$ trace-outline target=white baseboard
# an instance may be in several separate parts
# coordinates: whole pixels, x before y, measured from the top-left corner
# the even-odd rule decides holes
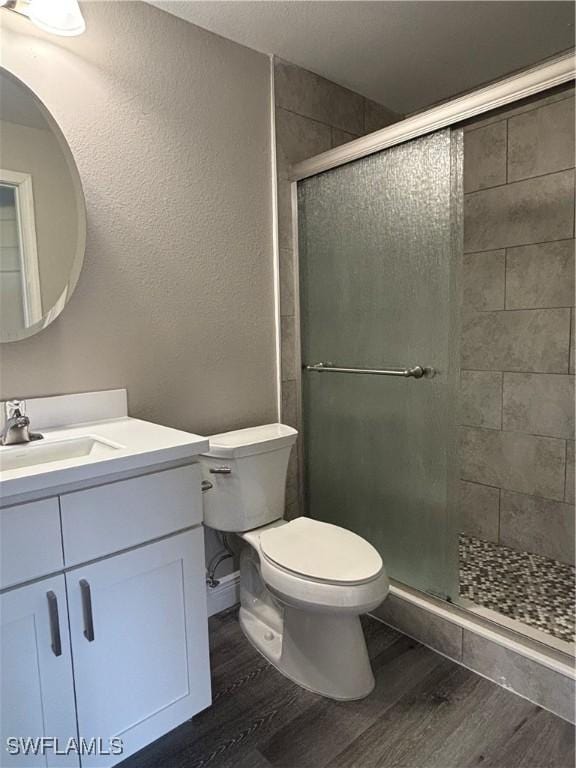
[[[240,599],[239,576],[239,570],[221,578],[218,586],[213,588],[206,584],[207,594],[207,599],[208,617],[212,616],[236,605]]]

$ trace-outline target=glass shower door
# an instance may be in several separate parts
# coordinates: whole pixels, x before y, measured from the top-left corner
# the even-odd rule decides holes
[[[454,287],[454,257],[460,236],[458,135],[447,129],[370,156],[298,183],[298,202],[302,353],[304,366],[327,362],[335,366],[367,369],[433,367],[436,375],[422,378],[302,370],[305,459],[305,489],[308,515],[346,527],[368,539],[380,551],[389,575],[400,582],[445,598],[457,595],[458,567],[455,515],[455,409],[457,363]]]

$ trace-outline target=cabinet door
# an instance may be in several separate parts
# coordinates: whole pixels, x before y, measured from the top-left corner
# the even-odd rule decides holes
[[[198,528],[70,572],[66,575],[69,598],[70,625],[74,660],[78,721],[80,737],[102,739],[121,738],[123,743],[123,755],[107,757],[82,756],[82,766],[96,765],[100,768],[118,762],[196,714],[211,703],[204,565],[203,530]]]
[[[0,764],[2,768],[38,766],[78,766],[77,754],[58,755],[51,745],[46,743],[45,754],[11,755],[7,750],[9,738],[38,740],[45,736],[58,739],[57,750],[65,752],[69,739],[77,739],[72,671],[67,615],[67,607],[64,576],[58,576],[15,589],[0,596],[0,631],[1,659],[0,710],[2,741],[0,748]]]

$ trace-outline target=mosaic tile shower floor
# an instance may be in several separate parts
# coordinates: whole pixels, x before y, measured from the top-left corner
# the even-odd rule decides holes
[[[460,593],[462,597],[550,634],[564,641],[575,642],[575,608],[576,596],[574,567],[542,556],[523,552],[472,537],[460,536]]]

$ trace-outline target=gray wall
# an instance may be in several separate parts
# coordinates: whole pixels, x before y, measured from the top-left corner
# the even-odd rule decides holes
[[[275,59],[274,68],[275,84],[278,223],[280,286],[282,421],[300,430],[299,375],[299,349],[295,298],[298,294],[293,247],[289,171],[291,165],[396,122],[402,117],[381,105],[308,71],[280,59]],[[302,513],[300,502],[299,453],[301,446],[300,440],[291,456],[287,487],[287,517],[292,518]]]
[[[461,425],[462,532],[565,562],[574,561],[574,98],[572,89],[540,99],[468,126],[464,140],[465,252],[463,259],[463,301]]]
[[[1,346],[1,397],[46,395],[126,386],[132,415],[204,434],[276,420],[275,353],[272,245],[269,59],[147,5],[133,2],[83,2],[88,32],[70,39],[45,35],[16,14],[2,14],[2,63],[33,89],[58,121],[77,161],[85,191],[88,214],[88,241],[84,267],[74,296],[58,320],[35,338]]]

